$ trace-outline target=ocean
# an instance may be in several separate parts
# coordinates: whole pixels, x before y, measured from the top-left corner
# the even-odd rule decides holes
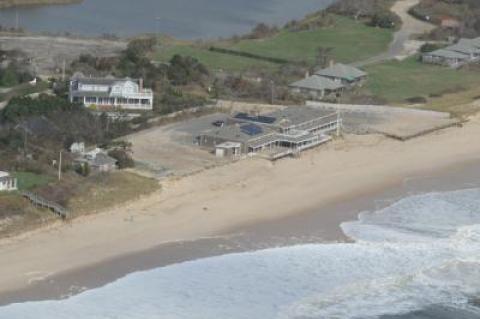
[[[131,274],[105,286],[62,300],[21,303],[0,307],[0,319],[81,319],[85,318],[106,319],[195,319],[218,318],[241,319],[261,318],[268,319],[322,319],[326,318],[359,319],[379,318],[384,319],[469,319],[480,318],[480,310],[473,301],[480,295],[480,188],[430,193],[405,197],[385,208],[360,214],[358,220],[342,224],[343,231],[352,239],[353,243],[312,244],[278,248],[207,258]]]
[[[0,25],[12,27],[16,25],[18,16],[18,25],[32,32],[69,33],[82,35],[93,36],[105,34],[113,34],[121,36],[130,36],[143,33],[161,33],[184,39],[205,39],[231,36],[235,34],[243,34],[249,31],[258,23],[262,22],[270,24],[282,25],[292,19],[302,18],[305,14],[322,9],[331,4],[335,0],[244,0],[240,1],[230,0],[134,0],[85,0],[79,4],[25,7],[0,10]]]

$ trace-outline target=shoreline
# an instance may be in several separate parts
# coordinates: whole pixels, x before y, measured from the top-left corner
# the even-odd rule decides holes
[[[319,208],[318,210],[285,217],[277,220],[238,227],[212,238],[201,238],[186,242],[175,242],[162,244],[149,250],[135,252],[55,275],[46,281],[42,281],[27,288],[12,292],[0,293],[0,307],[14,303],[63,299],[81,293],[86,290],[96,289],[120,279],[130,274],[211,257],[282,247],[311,244],[353,243],[341,230],[341,223],[356,220],[361,212],[380,210],[404,197],[432,192],[441,192],[480,187],[480,160],[449,168],[449,172],[441,171],[433,172],[427,176],[408,177],[403,182],[375,192],[362,194],[348,200]]]
[[[157,267],[163,262],[167,264],[210,256],[214,252],[221,254],[238,250],[234,241],[222,239],[224,235],[247,234],[238,246],[250,249],[247,243],[253,244],[254,249],[262,248],[259,242],[264,242],[266,247],[283,244],[277,240],[266,242],[258,236],[263,234],[274,238],[293,230],[289,237],[300,237],[299,233],[313,227],[299,244],[310,238],[315,242],[346,241],[338,225],[343,222],[355,219],[358,211],[345,210],[342,214],[340,207],[347,207],[357,199],[366,198],[367,203],[375,202],[375,194],[402,187],[407,178],[432,175],[457,169],[462,166],[480,162],[480,143],[475,142],[480,132],[480,118],[476,117],[462,128],[451,128],[406,142],[399,142],[376,136],[351,136],[307,153],[299,159],[287,159],[273,164],[262,160],[248,160],[165,183],[164,190],[120,208],[75,220],[70,224],[56,226],[20,237],[0,240],[0,258],[10,263],[0,265],[0,299],[10,301],[28,300],[48,297],[52,292],[51,282],[60,283],[66,277],[64,287],[75,293],[82,290],[83,281],[87,287],[104,284],[133,271]],[[129,266],[129,262],[121,263],[122,258],[135,261]],[[166,251],[161,254],[154,253],[160,247]],[[306,216],[314,216],[315,222],[309,222]],[[52,293],[57,296],[65,295],[60,286],[60,293]],[[73,280],[76,269],[80,279]],[[204,242],[213,241],[213,249]],[[189,249],[187,243],[193,244],[196,249]],[[75,288],[73,283],[80,282],[80,286]],[[354,207],[362,207],[357,201]],[[278,230],[268,235],[271,229]]]

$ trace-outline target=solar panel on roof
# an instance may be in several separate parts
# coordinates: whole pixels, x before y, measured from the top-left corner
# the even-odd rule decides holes
[[[234,117],[237,119],[245,120],[255,122],[266,124],[273,124],[276,120],[276,118],[267,116],[251,116],[246,113],[239,113]]]
[[[260,126],[252,124],[248,124],[241,126],[241,131],[246,134],[252,136],[254,136],[263,133],[263,129]]]

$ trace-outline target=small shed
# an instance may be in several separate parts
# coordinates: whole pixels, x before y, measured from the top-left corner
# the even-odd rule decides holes
[[[237,157],[241,155],[241,150],[242,144],[238,142],[225,142],[215,146],[215,153],[217,157],[222,157],[220,158],[229,157]]]

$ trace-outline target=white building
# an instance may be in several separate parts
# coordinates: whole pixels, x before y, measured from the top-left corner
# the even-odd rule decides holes
[[[17,184],[17,179],[11,176],[10,175],[10,174],[6,172],[0,171],[0,191],[14,191],[18,189]]]
[[[70,82],[69,98],[71,102],[76,102],[83,103],[86,107],[111,108],[118,108],[128,110],[138,110],[147,111],[153,109],[153,90],[144,88],[142,79],[137,80],[128,78],[122,79],[109,77],[105,78],[87,78],[80,74],[76,74],[72,78]]]
[[[70,152],[76,154],[81,154],[85,153],[85,143],[83,142],[74,142],[70,147]]]

